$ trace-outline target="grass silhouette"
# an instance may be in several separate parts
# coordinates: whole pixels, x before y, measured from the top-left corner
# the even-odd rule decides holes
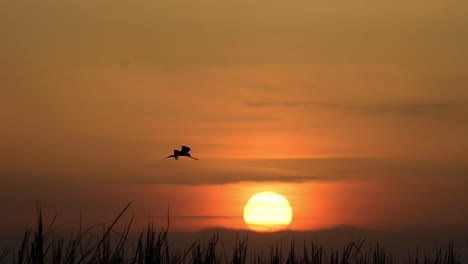
[[[349,242],[341,251],[335,250],[326,251],[323,246],[312,243],[298,251],[293,240],[290,244],[288,253],[283,256],[282,243],[277,242],[271,245],[268,254],[248,251],[248,237],[241,238],[237,235],[232,250],[232,254],[227,255],[224,244],[219,244],[219,233],[212,234],[208,240],[207,244],[203,244],[199,241],[194,241],[189,248],[182,251],[174,251],[168,242],[169,222],[169,211],[166,227],[158,229],[150,222],[145,231],[140,232],[135,244],[129,241],[129,237],[133,216],[128,224],[125,224],[120,232],[116,230],[116,224],[131,205],[130,202],[116,217],[112,224],[97,234],[93,232],[97,225],[92,226],[83,230],[80,226],[77,232],[72,232],[67,239],[56,236],[52,229],[55,221],[56,215],[47,229],[44,229],[41,208],[37,205],[37,225],[34,231],[29,229],[25,233],[18,251],[5,249],[0,252],[0,263],[19,263],[42,264],[46,263],[59,264],[71,264],[92,263],[99,264],[122,263],[149,264],[169,264],[176,263],[213,264],[224,263],[241,264],[248,263],[261,264],[265,263],[276,264],[284,263],[291,264],[301,263],[308,264],[342,264],[353,263],[364,264],[397,263],[394,257],[386,253],[384,249],[378,243],[365,251],[362,249],[365,241]],[[404,263],[417,264],[437,264],[468,263],[468,260],[461,260],[461,254],[455,248],[452,241],[446,249],[436,248],[434,257],[420,256],[417,250],[415,256],[409,256]]]

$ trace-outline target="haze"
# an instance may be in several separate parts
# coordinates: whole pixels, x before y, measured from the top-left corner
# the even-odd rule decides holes
[[[147,0],[79,1],[0,1],[0,210],[2,214],[0,230],[22,230],[34,222],[35,202],[41,203],[50,215],[57,211],[60,225],[74,226],[81,211],[89,224],[110,220],[129,201],[133,201],[135,215],[143,225],[149,217],[164,222],[169,204],[175,231],[191,231],[215,227],[246,229],[241,213],[246,200],[257,192],[270,190],[282,193],[290,201],[294,214],[290,230],[317,230],[344,224],[386,230],[414,227],[456,227],[466,231],[467,208],[468,134],[468,2],[455,0],[435,1],[294,1],[153,1]],[[199,160],[162,160],[182,145],[188,145]]]

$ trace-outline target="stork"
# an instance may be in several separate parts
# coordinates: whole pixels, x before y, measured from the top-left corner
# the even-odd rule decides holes
[[[178,160],[178,157],[181,156],[185,156],[193,159],[198,160],[197,158],[191,156],[191,154],[189,153],[191,149],[190,148],[186,146],[182,146],[180,151],[175,149],[174,148],[174,153],[173,155],[169,155],[166,159],[168,158],[172,158],[172,157],[176,160]]]

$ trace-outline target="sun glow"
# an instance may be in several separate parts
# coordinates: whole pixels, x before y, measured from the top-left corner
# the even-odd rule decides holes
[[[291,223],[292,217],[292,209],[289,203],[285,197],[279,194],[272,192],[262,192],[254,195],[248,200],[244,208],[244,221],[251,230],[262,232],[274,232],[286,228]]]

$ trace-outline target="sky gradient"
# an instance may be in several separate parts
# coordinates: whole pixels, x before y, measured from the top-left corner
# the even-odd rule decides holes
[[[467,224],[468,210],[458,205],[468,203],[468,196],[462,187],[468,184],[468,121],[468,2],[455,0],[403,1],[294,1],[187,1],[112,0],[0,1],[0,79],[0,210],[6,214],[0,226],[20,228],[33,220],[35,201],[64,216],[63,224],[72,225],[80,211],[88,213],[90,222],[108,220],[129,201],[134,201],[134,212],[143,223],[149,216],[163,221],[169,204],[176,230],[196,230],[218,226],[245,230],[242,215],[243,205],[255,192],[274,191],[284,194],[293,207],[292,230],[313,230],[347,224],[370,228],[390,229],[405,226],[454,226]],[[188,145],[199,160],[162,160],[181,145]]]

